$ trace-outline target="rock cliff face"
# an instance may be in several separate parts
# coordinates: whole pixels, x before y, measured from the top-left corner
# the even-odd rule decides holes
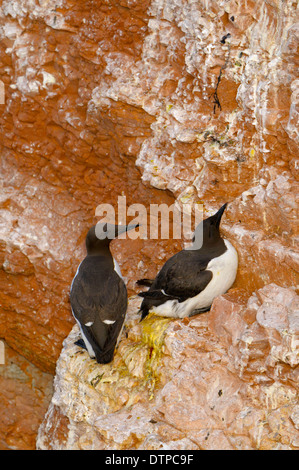
[[[36,448],[36,435],[42,419],[47,410],[53,394],[53,376],[40,370],[5,344],[5,363],[0,365],[0,450],[6,450],[10,449],[21,450],[30,450]]]
[[[76,325],[66,340],[57,365],[54,396],[43,424],[40,428],[37,443],[38,449],[189,449],[296,449],[299,445],[298,398],[296,388],[298,384],[299,298],[292,290],[270,284],[249,297],[238,289],[217,299],[209,312],[190,319],[172,320],[153,316],[140,323],[136,312],[140,301],[131,298],[124,334],[113,362],[107,365],[99,365],[73,343],[79,335]]]
[[[0,245],[0,338],[43,371],[54,373],[62,342],[73,326],[68,297],[71,280],[84,253],[84,235],[95,220],[95,209],[101,202],[117,204],[117,196],[126,195],[128,204],[175,203],[180,205],[203,202],[207,216],[225,202],[230,203],[222,225],[223,232],[238,249],[240,263],[236,284],[236,299],[245,291],[251,303],[265,307],[265,314],[235,300],[217,299],[211,313],[186,322],[170,322],[164,340],[177,327],[192,345],[182,344],[182,348],[215,357],[201,369],[195,367],[192,382],[198,390],[196,424],[191,430],[172,422],[181,405],[174,401],[164,421],[160,414],[164,398],[171,389],[184,387],[184,362],[174,362],[169,376],[159,377],[150,402],[126,398],[126,384],[122,405],[96,404],[98,424],[72,414],[80,405],[80,388],[85,379],[91,396],[86,406],[90,410],[99,397],[88,385],[88,368],[97,369],[79,354],[82,368],[81,382],[72,404],[67,405],[57,389],[39,440],[41,447],[80,446],[75,437],[85,443],[94,437],[98,446],[113,446],[108,429],[119,414],[130,413],[130,403],[136,407],[130,434],[120,430],[119,447],[158,445],[212,447],[218,439],[227,447],[266,446],[266,434],[272,447],[279,420],[286,419],[289,437],[276,440],[278,446],[295,446],[296,412],[294,405],[295,382],[292,374],[298,345],[295,341],[293,315],[293,289],[298,283],[298,201],[298,44],[297,3],[293,1],[182,0],[120,0],[116,2],[72,0],[1,0],[0,5],[0,80],[4,83],[5,101],[0,107],[1,138]],[[114,253],[128,281],[129,292],[133,295],[135,279],[153,276],[168,257],[180,248],[181,242],[168,240],[113,241]],[[212,395],[204,406],[200,392],[219,375],[232,394],[237,397],[232,417],[242,416],[238,424],[248,428],[223,432],[224,427],[209,411],[206,423],[200,407],[214,406]],[[63,366],[66,356],[75,353],[70,341],[77,331],[73,330],[58,363],[56,385],[63,388],[72,372]],[[263,289],[282,289],[281,300],[258,298]],[[216,310],[219,320],[230,323],[222,336],[213,320]],[[44,438],[57,420],[61,425],[61,434]],[[251,420],[262,424],[250,435]],[[141,372],[136,384],[136,396],[144,378]],[[258,386],[254,374],[267,376]],[[228,319],[225,313],[231,308],[237,314]],[[118,356],[108,370],[117,370]],[[169,345],[169,349],[162,362],[174,354]],[[199,333],[208,324],[208,337]],[[73,443],[65,429],[72,428]],[[231,421],[225,414],[224,421],[229,429]],[[207,437],[206,429],[213,429],[213,437]],[[229,413],[229,397],[223,411]],[[118,366],[130,370],[129,362]],[[256,368],[246,376],[247,367]],[[275,324],[281,318],[282,329]],[[253,393],[245,399],[248,389]]]
[[[95,90],[106,75],[105,50],[111,45],[112,50],[128,48],[134,57],[139,55],[143,21],[124,7],[112,8],[98,2],[52,2],[2,1],[1,6],[1,79],[5,84],[5,103],[1,108],[1,222],[0,231],[1,253],[1,299],[0,334],[14,348],[43,370],[54,372],[62,341],[72,327],[68,298],[70,282],[84,253],[84,237],[95,218],[95,208],[102,202],[116,204],[118,195],[127,195],[128,204],[134,202],[173,202],[173,198],[157,190],[145,189],[135,166],[135,158],[145,137],[149,135],[153,117],[137,107],[117,103],[106,113],[94,105]],[[132,278],[141,257],[133,261],[134,254],[142,247],[128,244],[129,253],[116,249],[120,265],[126,257],[129,267],[122,270]],[[104,53],[96,59],[95,53],[98,49]],[[161,257],[161,249],[157,249],[157,258]],[[107,27],[111,21],[112,29]]]

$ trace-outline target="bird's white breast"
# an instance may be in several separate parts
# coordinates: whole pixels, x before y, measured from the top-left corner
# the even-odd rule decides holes
[[[71,290],[75,279],[79,272],[80,267],[82,263],[83,262],[81,262],[78,267],[74,277],[72,281],[70,290]]]
[[[236,277],[238,262],[238,256],[236,251],[232,244],[228,240],[224,240],[227,248],[226,252],[218,257],[211,260],[208,264],[206,270],[211,271],[213,276],[210,282],[204,290],[196,296],[182,303],[189,303],[188,305],[193,310],[197,308],[202,308],[210,306],[214,298],[225,293],[232,285]]]
[[[117,274],[123,279],[123,277],[118,263],[113,257],[114,268],[114,272],[115,270]]]

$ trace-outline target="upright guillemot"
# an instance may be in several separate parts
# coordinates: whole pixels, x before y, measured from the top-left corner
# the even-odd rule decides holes
[[[137,225],[119,226],[98,223],[89,230],[86,239],[87,255],[79,266],[71,286],[70,301],[73,315],[79,326],[82,338],[75,343],[87,350],[91,358],[96,358],[98,363],[108,363],[112,360],[115,348],[121,333],[127,308],[127,290],[120,271],[118,264],[111,254],[109,246],[112,239],[127,231],[137,227]]]
[[[228,240],[221,238],[219,231],[220,221],[227,204],[226,203],[212,216],[201,222],[195,230],[191,247],[183,250],[171,257],[164,265],[152,283],[148,278],[137,282],[140,285],[150,285],[149,291],[137,294],[143,298],[140,310],[142,319],[152,312],[161,316],[182,318],[194,315],[209,310],[214,298],[226,292],[232,285],[236,277],[238,262],[238,256],[236,250]]]

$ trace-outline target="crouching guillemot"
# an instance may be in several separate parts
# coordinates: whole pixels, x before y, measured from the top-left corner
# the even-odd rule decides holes
[[[120,271],[118,264],[111,254],[109,246],[112,239],[127,231],[137,227],[139,225],[117,226],[99,223],[89,230],[86,239],[87,255],[79,266],[71,286],[70,301],[73,315],[79,326],[82,338],[75,343],[87,350],[91,358],[95,358],[98,363],[108,363],[112,361],[114,351],[121,333],[127,308],[127,290]]]
[[[214,298],[226,292],[232,285],[236,277],[238,262],[238,256],[236,250],[229,241],[221,238],[219,231],[220,220],[227,205],[226,203],[212,216],[202,221],[195,230],[191,246],[177,253],[166,262],[152,283],[149,279],[137,280],[137,284],[150,286],[149,291],[138,293],[143,299],[140,309],[142,319],[152,312],[160,316],[182,318],[190,316],[209,310]]]

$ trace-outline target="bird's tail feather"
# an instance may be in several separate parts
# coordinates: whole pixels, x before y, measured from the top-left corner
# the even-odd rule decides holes
[[[146,307],[142,307],[144,308],[140,309],[138,313],[142,314],[141,315],[140,322],[149,314],[149,309]]]
[[[114,352],[114,348],[111,349],[113,350],[106,351],[102,351],[97,345],[93,344],[93,348],[96,356],[95,358],[99,364],[105,364],[111,362],[113,358]],[[74,344],[82,348],[87,351],[87,348],[83,339],[78,339]]]
[[[141,279],[136,281],[136,285],[150,287],[152,285],[154,280],[145,278],[143,279]]]
[[[76,341],[75,342],[74,344],[86,350],[87,350],[87,348],[83,339],[80,339]]]
[[[114,353],[114,349],[113,347],[112,351],[104,352],[102,351],[99,353],[96,352],[96,358],[97,362],[101,364],[105,364],[110,363],[113,359]]]
[[[105,364],[110,362],[113,360],[114,352],[116,345],[116,341],[111,341],[102,348],[99,345],[90,328],[83,326],[82,328],[85,335],[87,339],[90,344],[95,356],[96,361],[101,364]],[[87,348],[83,339],[80,339],[75,342],[75,344],[87,350]]]
[[[100,364],[106,364],[112,361],[113,359],[116,342],[112,342],[103,349],[92,339],[90,337],[91,341],[92,347],[95,354],[96,361]]]

